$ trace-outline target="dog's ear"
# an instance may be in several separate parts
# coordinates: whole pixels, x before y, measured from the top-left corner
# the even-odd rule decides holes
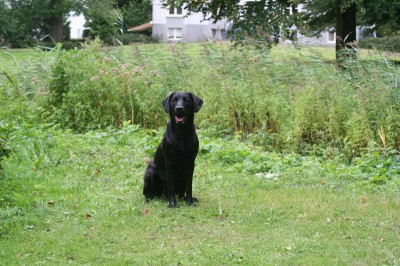
[[[162,102],[163,107],[166,113],[169,113],[170,111],[170,107],[169,109],[170,103],[169,105],[170,101],[171,96],[172,98],[173,93],[172,93],[168,95]]]
[[[193,99],[194,107],[194,112],[198,112],[201,108],[203,103],[203,100],[195,95],[191,93]]]

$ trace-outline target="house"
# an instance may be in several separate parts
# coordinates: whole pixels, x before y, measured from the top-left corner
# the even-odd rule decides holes
[[[229,23],[225,20],[218,21],[215,24],[210,21],[203,20],[203,15],[200,13],[191,14],[190,16],[186,16],[186,11],[182,8],[165,8],[161,0],[153,0],[152,17],[152,36],[157,39],[164,42],[172,41],[195,42],[199,42],[209,40],[223,40],[227,38],[227,28],[229,27]]]

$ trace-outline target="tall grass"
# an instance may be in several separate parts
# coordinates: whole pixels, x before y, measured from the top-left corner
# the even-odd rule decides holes
[[[198,53],[193,53],[187,45],[181,44],[142,46],[132,46],[124,50],[115,50],[106,54],[97,43],[81,51],[64,52],[54,67],[48,89],[48,101],[42,104],[49,122],[56,122],[80,132],[112,125],[119,127],[126,120],[152,129],[164,125],[166,117],[159,104],[169,92],[180,90],[192,91],[205,99],[205,105],[198,116],[197,123],[200,128],[206,128],[217,134],[233,133],[245,138],[256,135],[255,140],[271,149],[305,152],[327,147],[344,151],[349,155],[358,154],[369,145],[377,145],[383,147],[400,147],[399,68],[390,64],[383,58],[371,60],[356,60],[349,58],[344,71],[337,70],[335,63],[321,60],[317,53],[304,56],[301,50],[286,56],[281,54],[275,55],[268,50],[246,49],[232,49],[227,46],[211,44],[205,45]]]

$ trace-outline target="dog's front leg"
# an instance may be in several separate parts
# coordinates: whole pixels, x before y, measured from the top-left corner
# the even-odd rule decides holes
[[[167,179],[167,190],[169,203],[168,207],[171,208],[177,207],[177,203],[175,195],[174,184],[174,176],[177,174],[173,172],[172,169],[167,169],[166,177]]]
[[[192,205],[196,202],[198,202],[197,198],[193,197],[192,194],[192,190],[193,174],[195,165],[194,164],[194,163],[189,166],[188,168],[188,172],[184,174],[186,174],[186,182],[185,195],[186,193],[185,200],[187,205]]]

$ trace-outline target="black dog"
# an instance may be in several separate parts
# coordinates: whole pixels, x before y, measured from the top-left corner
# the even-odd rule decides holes
[[[144,176],[144,184],[143,193],[146,199],[150,199],[156,196],[160,196],[164,192],[168,198],[170,208],[177,206],[175,194],[178,193],[180,197],[184,199],[189,206],[198,200],[192,196],[192,184],[195,161],[198,152],[199,144],[194,123],[194,114],[199,111],[204,101],[191,93],[185,92],[176,92],[171,94],[162,102],[165,112],[169,113],[170,117],[164,136],[160,145],[159,145],[155,154],[154,160],[150,160]]]

